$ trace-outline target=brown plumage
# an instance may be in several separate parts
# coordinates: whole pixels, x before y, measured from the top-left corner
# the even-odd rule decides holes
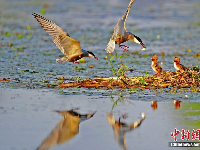
[[[129,40],[131,40],[136,43],[142,45],[143,49],[141,50],[145,50],[146,48],[141,39],[135,35],[130,32],[128,32],[125,26],[125,23],[127,18],[132,5],[132,3],[136,0],[131,0],[124,15],[120,18],[117,24],[114,28],[114,32],[108,44],[106,49],[107,53],[111,53],[113,52],[115,48],[115,44],[119,44],[119,47],[123,49],[125,51],[129,51],[125,48],[129,48],[129,47],[125,45],[121,45],[121,43],[123,43]]]
[[[154,110],[158,109],[157,108],[157,101],[150,101],[152,102],[151,106],[153,109]]]
[[[177,70],[184,71],[188,68],[186,67],[180,63],[180,58],[179,57],[175,57],[174,62],[174,68]]]
[[[81,49],[80,42],[70,37],[68,33],[60,27],[51,21],[40,15],[35,13],[33,13],[34,18],[38,21],[46,32],[51,36],[53,41],[56,45],[61,51],[65,56],[60,59],[56,59],[56,62],[62,63],[65,62],[75,62],[83,57],[85,57],[94,58],[98,60],[98,58],[91,52]]]
[[[162,68],[159,66],[157,61],[158,59],[157,55],[154,55],[152,59],[151,57],[152,62],[151,66],[152,68],[156,73],[156,75],[161,73],[162,72]]]
[[[183,101],[175,100],[174,101],[174,105],[176,109],[179,109],[180,107],[180,103]]]

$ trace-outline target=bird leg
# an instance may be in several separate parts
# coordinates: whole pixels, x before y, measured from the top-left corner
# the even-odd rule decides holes
[[[129,47],[125,45],[121,45],[119,44],[120,49],[121,47],[125,52],[129,52],[128,51],[126,48],[130,48]],[[125,47],[125,48],[124,48],[124,47]]]
[[[122,115],[120,118],[123,117],[121,118],[125,119],[129,116],[126,114],[127,113],[123,114]]]
[[[119,117],[119,121],[118,122],[120,123],[121,118],[125,119],[129,116],[127,114],[123,114],[121,115],[123,116]]]
[[[79,107],[74,107],[76,108],[73,108],[69,111],[79,110],[81,108]]]

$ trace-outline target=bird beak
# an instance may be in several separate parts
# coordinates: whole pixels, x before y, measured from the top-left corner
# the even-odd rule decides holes
[[[142,43],[139,44],[144,48],[141,50],[146,50],[146,46]]]
[[[97,57],[94,57],[94,59],[99,60]]]

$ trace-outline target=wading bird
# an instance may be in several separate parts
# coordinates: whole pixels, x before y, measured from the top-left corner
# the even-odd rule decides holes
[[[120,18],[117,24],[114,28],[114,32],[108,44],[106,49],[107,53],[111,53],[113,52],[115,48],[115,44],[118,44],[120,48],[122,48],[125,52],[129,51],[125,48],[129,48],[129,47],[125,45],[121,45],[121,43],[123,43],[129,40],[130,40],[136,43],[141,45],[144,48],[141,50],[146,50],[146,48],[141,39],[132,33],[127,31],[126,26],[125,28],[125,23],[129,13],[130,9],[132,5],[132,3],[136,0],[131,0],[124,15]]]
[[[174,67],[176,70],[185,71],[187,68],[183,65],[180,63],[180,58],[179,57],[175,57],[174,62]]]
[[[51,21],[40,15],[35,13],[33,13],[34,18],[38,21],[46,32],[51,36],[53,41],[56,45],[61,51],[65,56],[59,59],[56,59],[56,62],[61,63],[65,62],[69,62],[78,63],[77,60],[81,59],[82,57],[86,57],[98,59],[92,52],[81,49],[80,42],[70,37],[68,33],[60,27]]]
[[[162,68],[159,66],[157,61],[158,59],[157,55],[155,55],[150,59],[152,60],[152,64],[151,65],[152,69],[156,72],[156,75],[160,74],[162,72]]]

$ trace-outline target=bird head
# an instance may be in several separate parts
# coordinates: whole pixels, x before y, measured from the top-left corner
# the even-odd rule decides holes
[[[180,63],[178,62],[180,62],[180,58],[179,57],[175,57],[174,62]]]
[[[134,35],[132,36],[135,38],[131,39],[131,40],[138,44],[139,44],[144,48],[141,50],[146,50],[146,46],[144,45],[142,41],[138,36]]]
[[[150,59],[153,61],[157,61],[158,58],[157,55],[155,55]]]
[[[93,58],[97,60],[99,59],[90,51],[86,51],[88,52],[88,56],[89,58]]]

